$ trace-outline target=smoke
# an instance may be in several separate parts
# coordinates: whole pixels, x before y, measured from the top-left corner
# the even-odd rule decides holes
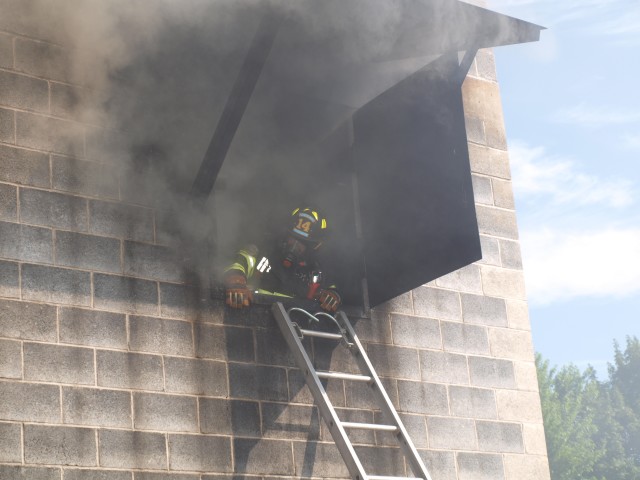
[[[240,237],[249,237],[269,225],[270,215],[308,199],[331,198],[334,185],[318,182],[313,174],[347,168],[338,157],[328,158],[326,145],[334,133],[344,130],[354,112],[370,100],[434,60],[442,52],[424,47],[442,34],[442,19],[434,18],[432,4],[446,4],[441,0],[422,2],[410,0],[269,0],[160,0],[137,2],[126,0],[31,0],[29,15],[36,17],[64,44],[73,50],[70,68],[87,93],[77,107],[76,118],[92,126],[87,141],[87,159],[109,162],[120,173],[120,200],[155,207],[160,213],[159,225],[168,227],[162,236],[193,251],[189,255],[197,257],[217,229],[217,244],[231,246]],[[281,21],[274,45],[230,149],[216,185],[216,193],[205,203],[194,202],[189,192],[259,22],[267,12]],[[462,32],[473,26],[458,25]]]

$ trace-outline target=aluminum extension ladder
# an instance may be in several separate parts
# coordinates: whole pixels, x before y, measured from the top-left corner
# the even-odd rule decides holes
[[[272,305],[273,313],[289,347],[294,355],[297,366],[302,372],[315,401],[353,480],[386,480],[415,479],[432,480],[424,464],[410,438],[346,315],[341,311],[334,317],[322,311],[314,316],[308,312],[299,308],[291,308],[287,311],[281,302],[277,302]],[[360,429],[393,432],[412,470],[414,477],[396,477],[372,475],[366,473],[346,432],[350,429]],[[391,421],[387,425],[344,422],[339,419],[322,384],[320,379],[338,379],[368,383],[384,418]],[[353,355],[361,371],[361,375],[335,372],[316,371],[304,346],[300,340],[304,337],[317,337],[341,341]],[[290,318],[291,311],[297,311],[315,320],[320,316],[328,317],[337,324],[340,333],[332,333],[302,328]]]

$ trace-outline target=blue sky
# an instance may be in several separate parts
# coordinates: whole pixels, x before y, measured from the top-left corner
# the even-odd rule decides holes
[[[491,0],[488,8],[548,27],[538,43],[497,48],[495,52],[509,146],[534,344],[536,350],[558,365],[573,363],[582,368],[591,363],[605,379],[607,362],[612,362],[614,338],[624,345],[626,335],[640,336],[640,93],[639,89],[640,3],[636,0]]]

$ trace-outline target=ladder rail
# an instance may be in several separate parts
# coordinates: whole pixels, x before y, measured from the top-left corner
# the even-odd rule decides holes
[[[432,480],[418,452],[410,438],[399,416],[385,390],[374,368],[352,326],[344,312],[340,311],[337,316],[338,321],[345,330],[354,346],[353,348],[357,351],[357,355],[354,355],[362,373],[372,378],[370,385],[381,409],[383,413],[388,419],[392,419],[399,429],[396,435],[399,444],[409,463],[414,475],[425,480]]]
[[[299,366],[304,366],[303,374],[319,409],[328,426],[335,443],[353,479],[358,480],[367,480],[367,475],[344,428],[335,411],[308,355],[294,327],[288,318],[288,314],[281,303],[277,302],[272,305],[272,311],[285,339]]]

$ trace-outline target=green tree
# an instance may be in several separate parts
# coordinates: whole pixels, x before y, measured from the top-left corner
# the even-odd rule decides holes
[[[549,361],[536,354],[536,361],[545,431],[552,480],[598,480],[594,473],[594,468],[602,455],[594,439],[597,429],[594,422],[599,395],[599,388],[592,368],[583,373],[574,365],[564,366],[559,370],[549,367]]]

